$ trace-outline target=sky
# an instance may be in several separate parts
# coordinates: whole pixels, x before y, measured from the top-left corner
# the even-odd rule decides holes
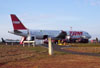
[[[12,24],[10,16],[10,14],[16,14],[18,17],[23,23],[27,28],[31,29],[35,29],[58,30],[70,30],[70,27],[72,27],[72,30],[81,31],[85,31],[89,33],[92,37],[92,39],[95,39],[97,36],[100,40],[100,30],[99,32],[100,26],[100,0],[0,0],[0,38],[2,38],[19,39],[22,37],[18,36],[9,33],[7,32],[13,30]]]

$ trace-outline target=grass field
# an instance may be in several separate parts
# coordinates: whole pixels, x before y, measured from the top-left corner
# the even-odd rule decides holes
[[[12,45],[14,46],[8,45],[0,45],[0,68],[100,68],[100,57],[88,56],[70,54],[62,52],[54,51],[54,55],[53,56],[49,56],[48,53],[48,52],[47,48],[42,47],[44,46],[31,47],[33,46],[29,47],[23,47],[19,45]],[[87,51],[89,49],[91,53],[93,51],[93,47],[97,46],[96,47],[100,48],[99,45],[97,45],[92,44],[92,48],[91,50],[90,44],[84,44],[86,45],[80,44],[75,44],[72,46],[76,48],[75,46],[79,47],[80,51],[81,51],[80,47],[82,48],[83,45],[83,49],[85,47],[87,47]],[[98,52],[93,52],[96,53]],[[99,49],[98,50],[100,51]]]
[[[69,50],[73,51],[80,52],[92,53],[96,53],[100,54],[100,43],[85,43],[87,44],[79,43],[78,43],[69,44],[72,46],[68,48],[65,48],[65,50]]]
[[[73,47],[100,47],[100,43],[68,43],[68,45],[71,45]]]

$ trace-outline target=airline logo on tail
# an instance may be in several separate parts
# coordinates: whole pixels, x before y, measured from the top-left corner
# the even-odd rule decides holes
[[[27,29],[21,22],[17,17],[16,15],[12,14],[11,13],[11,18],[14,30],[26,30]]]
[[[14,24],[20,24],[20,22],[18,21],[13,21]]]

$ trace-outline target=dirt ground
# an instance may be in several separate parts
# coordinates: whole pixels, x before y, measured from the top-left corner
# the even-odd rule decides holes
[[[79,55],[69,54],[54,53],[54,55],[53,56],[49,56],[47,51],[48,50],[42,47],[34,47],[36,48],[30,47],[23,47],[25,48],[18,46],[0,46],[0,68],[100,68],[100,57],[92,56]]]

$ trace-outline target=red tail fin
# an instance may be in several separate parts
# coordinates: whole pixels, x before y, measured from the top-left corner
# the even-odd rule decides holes
[[[17,17],[16,15],[12,14],[11,13],[11,17],[13,25],[14,30],[23,30],[27,29],[21,22]]]

